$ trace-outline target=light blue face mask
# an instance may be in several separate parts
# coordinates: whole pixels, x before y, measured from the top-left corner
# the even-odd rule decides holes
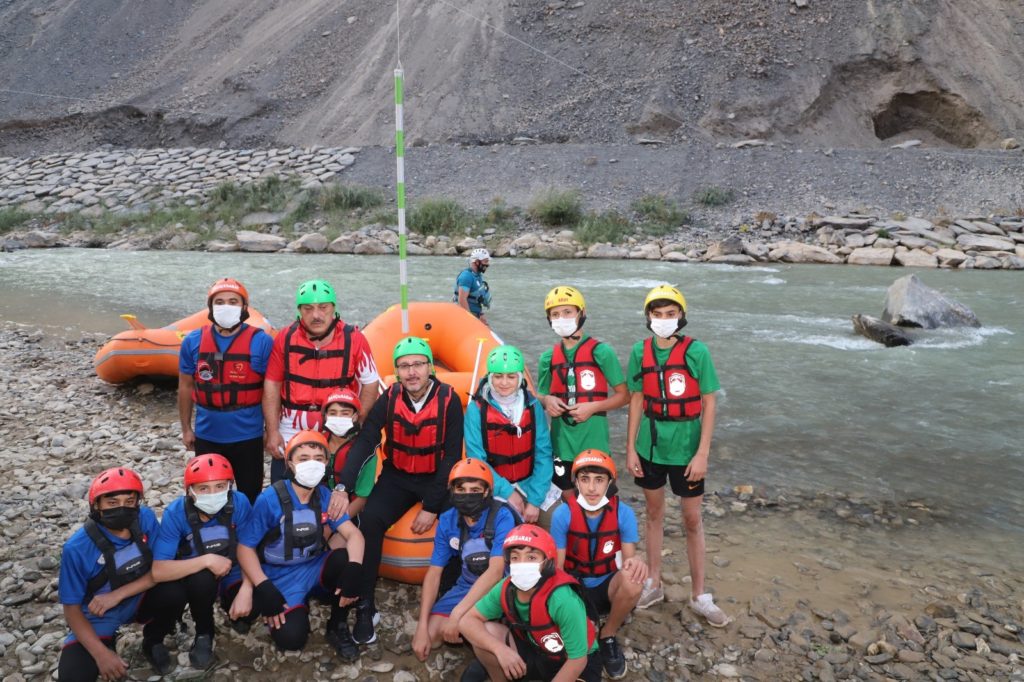
[[[215,515],[222,510],[227,503],[230,492],[230,487],[220,492],[205,494],[201,494],[193,493],[195,499],[194,503],[197,509],[208,515]]]

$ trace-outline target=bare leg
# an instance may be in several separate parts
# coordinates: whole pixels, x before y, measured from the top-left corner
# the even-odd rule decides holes
[[[656,586],[661,583],[661,554],[663,545],[665,505],[665,487],[654,490],[644,489],[646,504],[646,532],[645,539],[651,584]]]
[[[609,587],[609,599],[611,603],[611,609],[600,631],[600,637],[603,638],[615,635],[630,612],[634,609],[642,593],[643,585],[630,582],[623,573],[618,572],[610,579],[611,583]]]
[[[701,514],[702,496],[682,499],[682,506],[684,525],[686,536],[687,555],[692,583],[691,588],[693,599],[704,593],[705,569],[705,556],[706,546]]]
[[[496,656],[488,651],[483,650],[473,645],[474,654],[486,670],[490,678],[494,682],[507,682],[504,672]],[[491,635],[503,642],[507,642],[509,634],[508,628],[496,622],[490,621],[485,623],[485,627]]]

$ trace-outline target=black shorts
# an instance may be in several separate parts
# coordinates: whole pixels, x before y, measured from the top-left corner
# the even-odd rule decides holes
[[[554,678],[564,663],[553,661],[546,656],[540,653],[534,645],[509,634],[509,636],[514,642],[517,650],[527,667],[526,675],[520,679],[545,682]],[[586,682],[600,682],[603,674],[603,665],[599,651],[594,651],[588,655],[587,665],[577,679]]]
[[[604,616],[610,613],[611,607],[609,592],[611,583],[614,577],[614,573],[598,585],[594,587],[589,587],[583,586],[584,591],[587,599],[598,615]]]
[[[571,474],[573,461],[565,461],[559,458],[553,458],[553,468],[552,481],[561,491],[574,490]]]
[[[685,475],[686,465],[666,465],[653,462],[639,456],[642,477],[634,477],[634,482],[638,487],[648,490],[656,490],[665,486],[667,479],[671,486],[672,493],[682,498],[698,497],[704,494],[705,486],[705,480],[693,482],[687,480]]]

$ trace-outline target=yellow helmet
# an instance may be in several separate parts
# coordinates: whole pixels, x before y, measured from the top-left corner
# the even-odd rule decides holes
[[[553,288],[546,296],[544,303],[545,312],[555,307],[563,305],[569,305],[574,306],[582,310],[585,308],[585,302],[583,296],[577,289],[567,286],[561,286]]]
[[[654,301],[663,300],[674,302],[680,306],[684,315],[687,311],[687,304],[685,299],[681,292],[676,288],[667,284],[663,284],[655,287],[647,294],[644,305],[644,312],[648,311],[650,306]]]

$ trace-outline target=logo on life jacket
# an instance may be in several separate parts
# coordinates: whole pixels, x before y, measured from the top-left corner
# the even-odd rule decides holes
[[[547,650],[552,653],[558,653],[564,650],[564,644],[559,634],[555,633],[551,633],[542,637],[540,644]]]
[[[604,543],[602,550],[602,553],[607,554],[612,553],[615,549],[615,544],[613,540],[609,540]]]
[[[228,371],[228,378],[234,381],[242,381],[246,376],[246,363],[240,362],[235,362],[230,364],[230,368]]]
[[[671,396],[676,397],[682,396],[684,394],[686,387],[686,382],[685,375],[681,373],[672,373],[668,378],[668,392]]]
[[[198,364],[197,371],[198,377],[203,381],[210,381],[214,378],[214,374],[209,363],[203,361]]]
[[[591,391],[595,389],[596,385],[596,376],[594,371],[590,369],[585,369],[581,371],[579,376],[581,388],[585,391]]]

